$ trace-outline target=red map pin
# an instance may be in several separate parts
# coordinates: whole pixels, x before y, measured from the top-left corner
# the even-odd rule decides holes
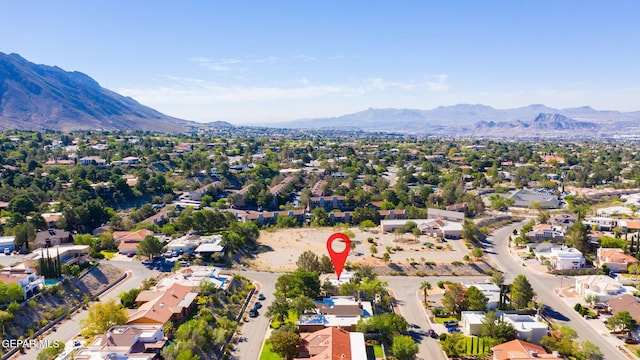
[[[343,269],[350,250],[350,240],[348,236],[342,233],[337,232],[331,235],[328,239],[326,245],[335,271],[338,279],[339,280],[341,274]],[[340,252],[336,252],[333,248],[333,242],[336,240],[340,240],[344,241],[345,245],[344,251]]]

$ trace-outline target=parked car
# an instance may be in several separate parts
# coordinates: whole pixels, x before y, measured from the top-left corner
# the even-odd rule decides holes
[[[131,258],[135,256],[135,254],[133,253],[129,253],[128,252],[127,257]]]
[[[448,320],[443,323],[444,326],[448,328],[453,327],[457,327],[458,325],[458,321],[452,320]]]
[[[255,303],[254,306],[255,309],[260,309],[262,306],[261,301],[260,303],[259,301]]]
[[[254,308],[249,311],[249,317],[254,318],[258,316],[259,315],[258,311]]]
[[[638,341],[635,337],[631,336],[628,336],[624,338],[624,343],[629,344],[637,344],[638,342]]]
[[[430,336],[430,337],[435,339],[438,338],[438,334],[433,329],[429,329],[427,332],[428,336]]]
[[[267,298],[261,293],[258,295],[258,300],[263,301]]]
[[[459,328],[455,327],[448,327],[447,330],[448,333],[459,333],[462,331]]]
[[[146,260],[142,260],[142,264],[145,265],[150,265],[154,262],[153,261],[149,259],[144,259]]]

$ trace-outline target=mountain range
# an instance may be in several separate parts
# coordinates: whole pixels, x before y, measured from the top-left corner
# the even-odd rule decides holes
[[[89,76],[79,72],[69,72],[55,66],[34,64],[16,54],[5,54],[0,52],[0,129],[43,130],[47,129],[64,131],[100,129],[111,130],[143,130],[169,132],[183,131],[190,128],[233,127],[229,123],[221,121],[204,124],[167,116],[128,97],[123,96],[102,87]],[[260,126],[296,129],[353,130],[444,136],[538,137],[588,137],[593,138],[640,133],[640,112],[599,111],[587,106],[575,108],[557,109],[538,104],[512,109],[496,109],[490,106],[475,104],[460,104],[451,106],[441,106],[430,110],[408,109],[368,109],[360,112],[327,118],[301,119],[287,122],[264,124]]]
[[[185,130],[186,126],[194,123],[165,115],[149,107],[142,105],[131,98],[123,96],[102,87],[90,77],[80,72],[67,72],[58,67],[34,64],[17,55],[0,53],[0,130],[14,129],[31,130],[41,130],[50,129],[63,131],[97,129],[147,130],[168,132]]]

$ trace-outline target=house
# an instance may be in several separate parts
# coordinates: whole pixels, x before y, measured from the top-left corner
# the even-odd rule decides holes
[[[346,196],[334,195],[332,196],[323,196],[311,197],[309,200],[309,211],[310,211],[318,207],[324,208],[325,210],[329,212],[332,210],[346,210]]]
[[[483,311],[462,311],[461,314],[460,328],[465,335],[472,336],[481,336],[481,329],[486,313]]]
[[[48,229],[37,233],[36,238],[32,244],[29,246],[33,248],[48,247],[69,243],[73,243],[73,236],[69,231],[57,229]]]
[[[108,359],[123,359],[148,360],[157,359],[161,350],[165,345],[167,341],[164,337],[163,327],[160,325],[124,325],[111,327],[104,335],[96,337],[86,348],[79,349],[73,358],[77,360]]]
[[[33,252],[32,259],[23,261],[27,267],[33,267],[38,263],[41,258],[54,258],[59,257],[61,262],[62,263],[70,265],[77,264],[82,264],[88,261],[88,257],[90,246],[88,245],[61,245],[52,247],[39,249]]]
[[[630,294],[624,294],[619,296],[609,299],[606,303],[610,311],[614,314],[624,311],[628,311],[632,318],[636,320],[640,324],[640,301],[634,296]]]
[[[575,276],[575,290],[578,294],[582,295],[585,299],[590,296],[596,296],[599,302],[605,302],[608,300],[626,293],[630,293],[627,288],[611,277],[603,275],[589,275],[585,276]]]
[[[550,266],[554,269],[558,270],[573,269],[583,268],[585,265],[585,259],[581,252],[574,248],[562,246],[558,247],[552,247],[549,254]]]
[[[337,327],[330,327],[310,333],[300,333],[302,341],[298,348],[298,357],[295,359],[305,359],[320,360],[329,359],[352,360],[367,360],[366,346],[363,333],[355,332],[349,332]]]
[[[83,166],[87,166],[92,165],[101,166],[106,164],[106,160],[101,158],[97,156],[87,156],[89,157],[84,157],[79,159],[79,163]]]
[[[183,321],[195,307],[197,292],[193,292],[192,287],[179,284],[176,283],[163,290],[151,290],[141,291],[136,298],[137,309],[129,309],[128,324],[140,324],[163,325],[169,321],[177,324]]]
[[[523,189],[513,191],[511,194],[498,194],[501,196],[509,198],[514,200],[513,206],[515,207],[530,208],[536,205],[541,208],[545,209],[558,208],[560,204],[560,200],[555,195],[542,192],[536,192]]]
[[[588,217],[583,220],[584,225],[590,228],[595,228],[602,231],[610,231],[617,226],[617,219],[610,218],[606,217]]]
[[[350,331],[355,331],[355,326],[359,320],[371,317],[373,313],[371,302],[360,301],[351,296],[334,296],[315,303],[317,306],[317,314],[306,315],[302,315],[296,325],[297,325],[301,332],[316,331],[326,327],[337,326]]]
[[[191,266],[187,267],[183,267],[159,280],[156,286],[157,289],[162,290],[170,287],[174,284],[179,284],[190,287],[194,289],[198,288],[203,282],[208,282],[223,290],[226,290],[230,284],[233,278],[229,275],[222,275],[219,268],[208,266]]]
[[[639,261],[634,257],[628,254],[625,254],[623,250],[618,248],[597,248],[597,256],[595,264],[600,267],[605,266],[614,272],[627,272],[629,265],[638,263]]]
[[[57,212],[53,213],[42,213],[41,215],[45,222],[49,228],[54,228],[58,220],[60,220],[63,216],[64,215],[60,212]]]
[[[427,219],[435,219],[444,220],[452,222],[464,223],[465,217],[463,212],[443,210],[431,208],[427,208]]]
[[[511,324],[515,330],[517,338],[523,340],[537,344],[540,344],[541,339],[548,334],[548,326],[547,324],[537,320],[534,316],[529,315],[509,314],[503,314],[502,321]]]
[[[492,356],[492,360],[521,360],[538,359],[559,360],[564,359],[555,351],[549,355],[543,347],[524,341],[516,339],[493,347],[491,348]]]
[[[130,253],[137,254],[137,248],[141,241],[145,239],[147,235],[148,236],[152,236],[154,235],[153,231],[145,229],[141,229],[135,232],[123,231],[118,231],[113,233],[114,242],[118,243],[118,252],[125,255]]]
[[[44,285],[44,276],[39,276],[34,272],[19,272],[19,273],[8,271],[2,271],[0,274],[0,282],[6,284],[17,283],[22,287],[23,291],[24,298],[27,299],[32,296],[36,294]]]
[[[529,240],[537,242],[546,241],[561,242],[564,238],[565,234],[562,227],[555,226],[548,224],[538,224],[534,226],[532,230],[526,233],[525,235]]]
[[[207,255],[212,256],[210,255],[219,254],[224,255],[224,248],[221,243],[222,243],[222,235],[214,235],[210,236],[204,236],[200,237],[200,244],[194,251],[194,253],[200,256]]]
[[[463,287],[466,289],[473,287],[477,288],[488,300],[487,303],[487,310],[496,310],[500,300],[500,287],[489,280],[483,282],[473,283],[462,283]]]
[[[381,228],[383,232],[392,232],[397,228],[405,226],[408,221],[414,222],[421,231],[422,234],[436,237],[449,238],[457,238],[461,237],[463,225],[462,223],[455,221],[451,221],[440,219],[413,219],[409,220],[381,220]]]
[[[10,250],[8,251],[12,251],[15,250],[15,245],[14,240],[15,242],[15,236],[0,236],[0,252],[4,252],[6,248]]]
[[[569,214],[559,214],[554,216],[553,216],[548,219],[547,223],[551,225],[560,227],[566,230],[576,223],[578,219],[575,215]]]

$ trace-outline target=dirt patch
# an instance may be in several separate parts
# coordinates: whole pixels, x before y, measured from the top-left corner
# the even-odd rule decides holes
[[[423,264],[427,262],[438,267],[445,266],[456,267],[450,264],[463,262],[464,256],[469,253],[462,240],[448,240],[444,243],[439,243],[436,239],[424,235],[417,238],[405,237],[401,240],[394,234],[363,231],[357,228],[349,228],[354,235],[351,240],[356,246],[350,253],[347,262],[353,264],[364,263],[381,268],[389,268],[381,259],[383,253],[390,249],[390,259],[392,263],[402,267],[406,266],[414,271],[421,270],[420,266],[412,267],[411,264]],[[327,254],[326,242],[330,235],[338,231],[345,231],[345,228],[298,228],[289,229],[262,231],[257,241],[260,250],[248,264],[253,269],[263,271],[288,272],[296,269],[295,263],[302,252],[309,250],[321,256]],[[374,257],[371,252],[371,245],[375,245],[377,252]],[[424,271],[433,271],[432,266],[425,266]],[[455,269],[447,274],[458,273]],[[464,274],[468,272],[464,270],[458,274]]]

